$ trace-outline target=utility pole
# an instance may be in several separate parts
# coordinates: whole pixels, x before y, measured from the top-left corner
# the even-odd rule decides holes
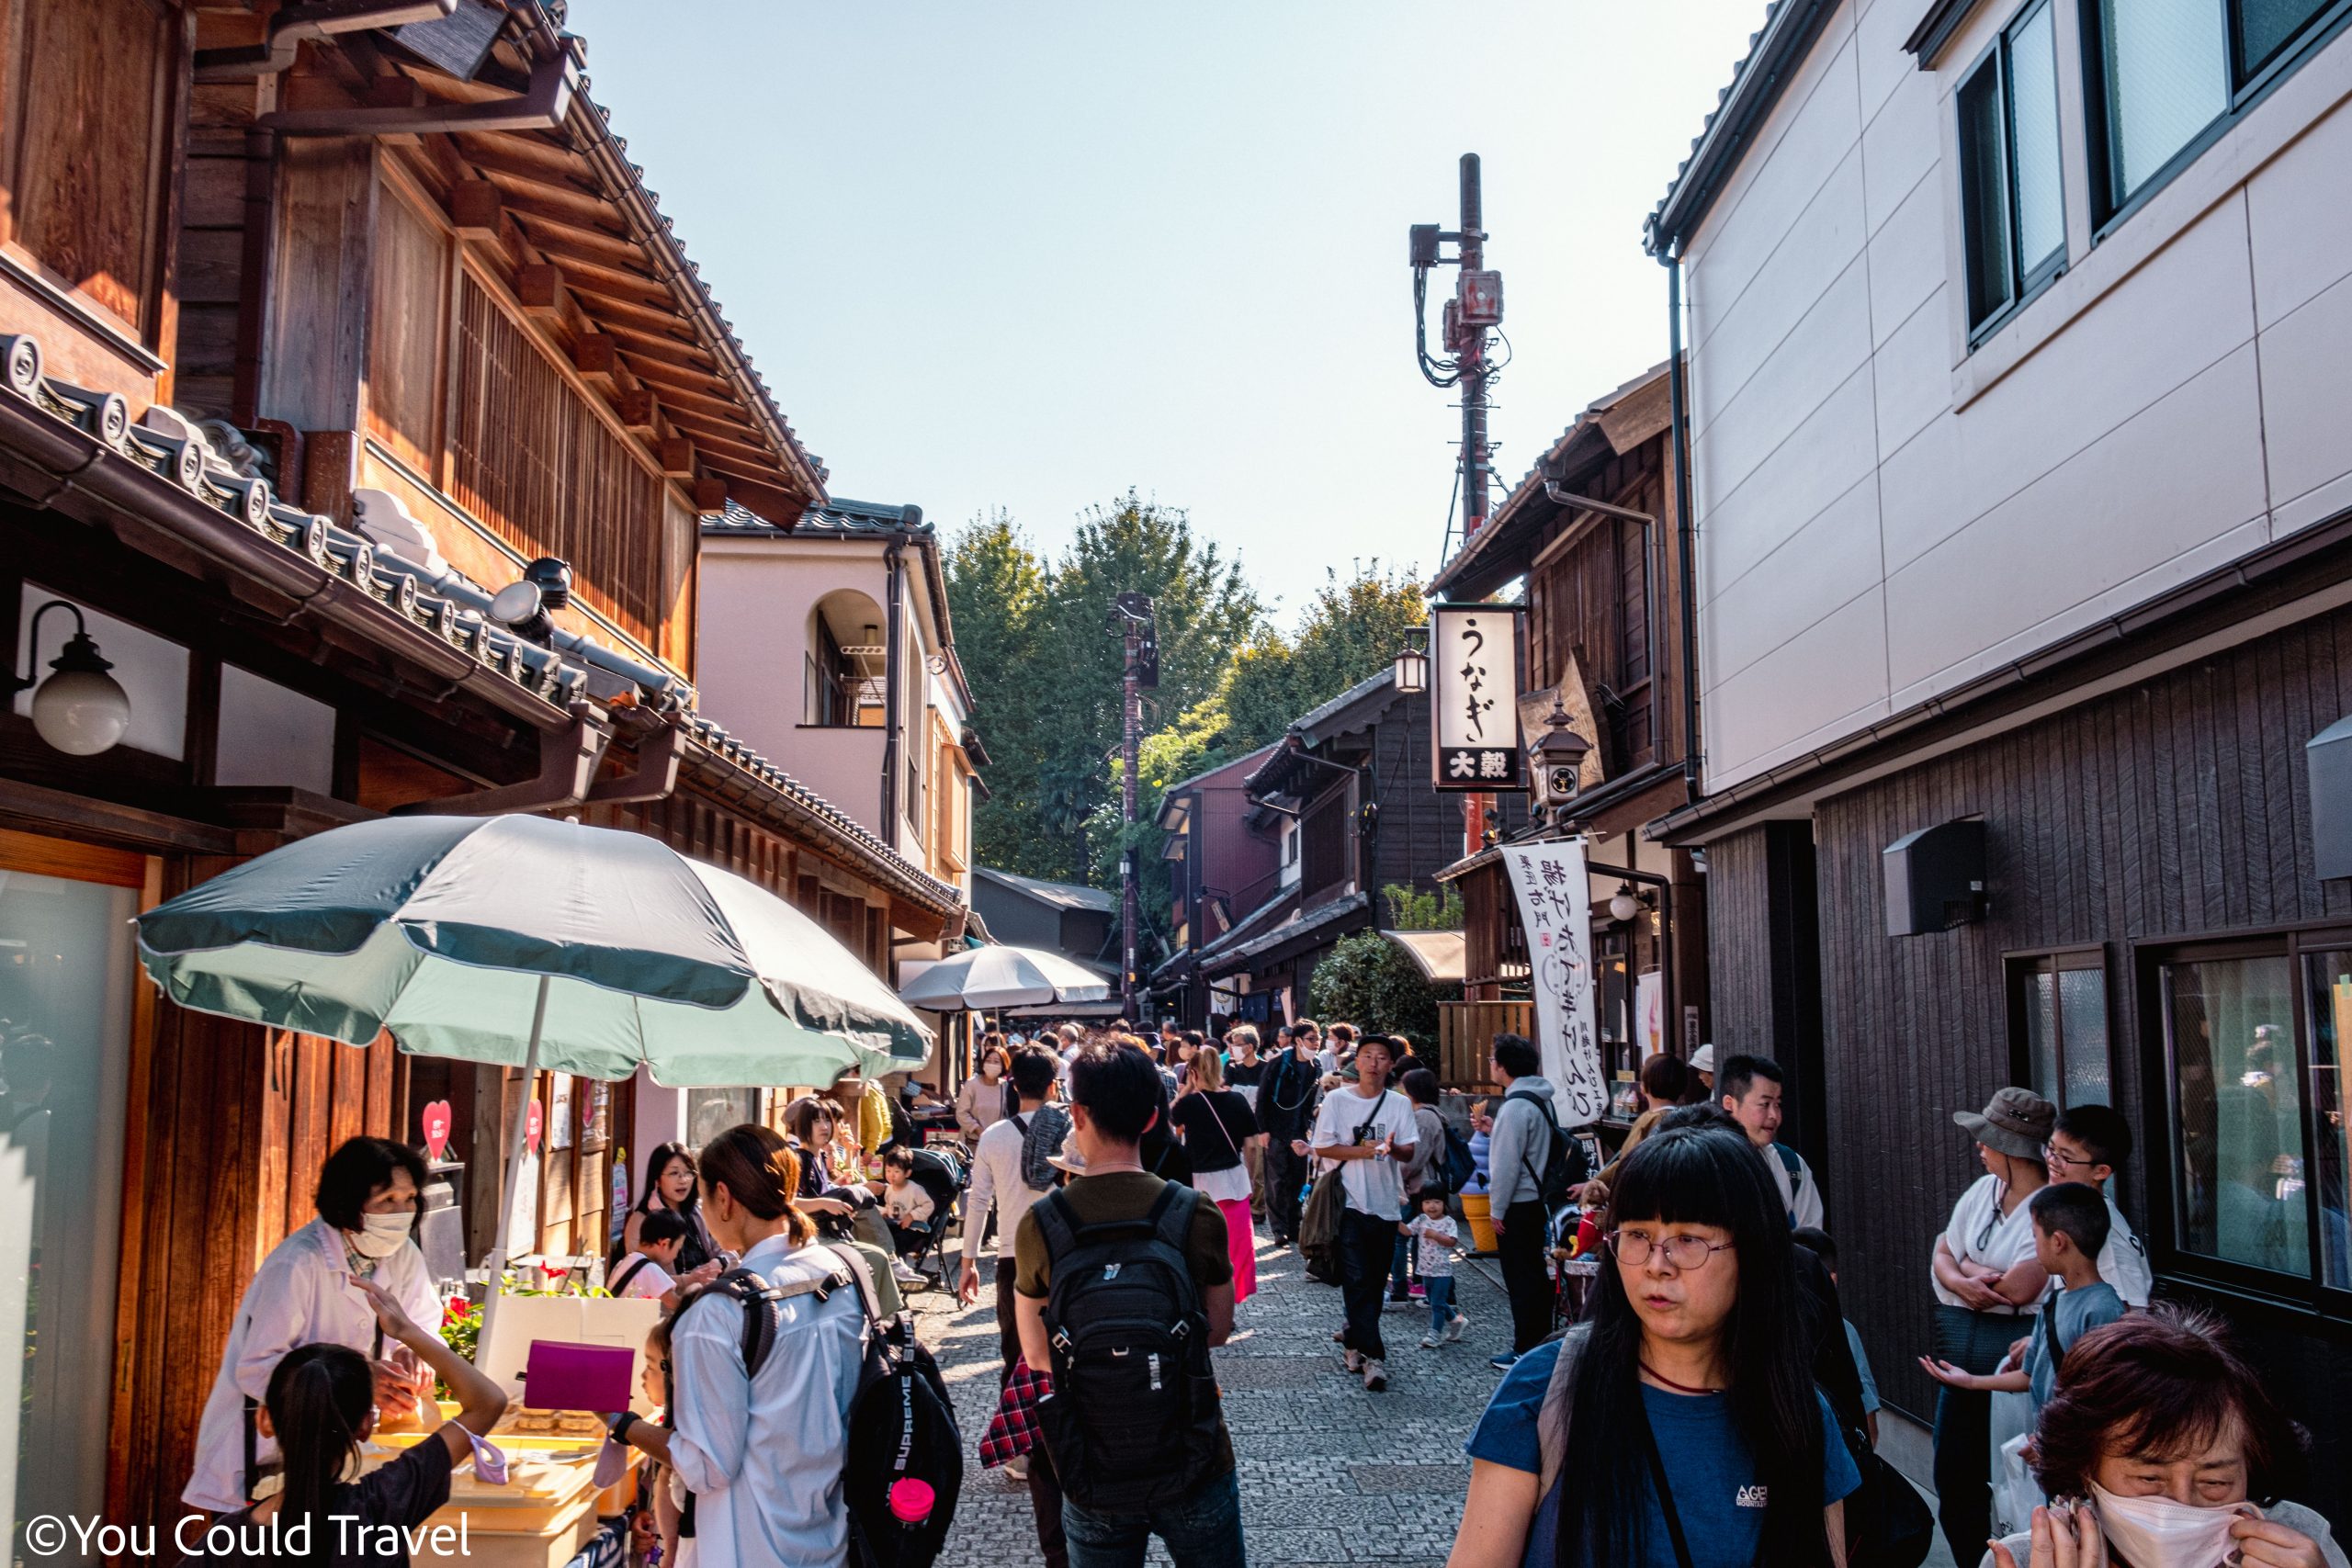
[[[1504,309],[1501,275],[1485,267],[1481,166],[1476,153],[1464,153],[1459,164],[1459,230],[1448,232],[1434,225],[1413,225],[1409,231],[1409,257],[1414,277],[1417,355],[1421,373],[1434,387],[1461,389],[1462,434],[1459,457],[1459,501],[1465,545],[1486,524],[1490,514],[1490,476],[1493,448],[1488,433],[1491,386],[1504,367],[1489,358],[1490,337],[1498,336]],[[1434,360],[1426,350],[1426,302],[1428,276],[1430,268],[1450,263],[1441,252],[1446,240],[1456,243],[1457,285],[1453,297],[1445,302],[1442,321],[1443,346],[1450,358]],[[1463,795],[1464,854],[1476,854],[1484,844],[1487,809],[1498,797],[1486,792]],[[1453,544],[1450,526],[1440,556],[1450,559]]]
[[[1138,993],[1139,866],[1133,831],[1139,806],[1139,744],[1142,724],[1142,690],[1158,685],[1158,660],[1152,603],[1147,594],[1130,592],[1118,594],[1111,621],[1123,640],[1123,820],[1125,829],[1121,863],[1122,900],[1122,1010],[1130,1021],[1138,1021]]]
[[[1490,515],[1490,477],[1493,449],[1487,432],[1491,386],[1504,367],[1489,357],[1490,337],[1498,334],[1504,307],[1500,274],[1485,267],[1481,166],[1476,153],[1464,153],[1459,166],[1460,229],[1448,232],[1434,225],[1413,225],[1410,230],[1410,261],[1414,276],[1418,359],[1424,377],[1439,388],[1461,388],[1462,434],[1458,465],[1464,539],[1474,536]],[[1458,266],[1456,290],[1442,310],[1442,344],[1450,358],[1432,359],[1426,346],[1426,295],[1429,270],[1442,264]],[[1445,240],[1456,243],[1457,255],[1448,259],[1441,254]],[[1451,553],[1450,530],[1445,553]]]

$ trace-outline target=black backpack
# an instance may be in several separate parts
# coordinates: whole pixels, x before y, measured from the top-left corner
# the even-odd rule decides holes
[[[1044,1319],[1051,1347],[1053,1393],[1039,1403],[1039,1420],[1064,1492],[1088,1511],[1136,1515],[1180,1499],[1214,1474],[1227,1455],[1219,1395],[1211,1367],[1208,1322],[1186,1258],[1186,1244],[1200,1196],[1190,1188],[1170,1183],[1140,1219],[1081,1224],[1064,1190],[1048,1193],[1033,1207],[1047,1248],[1051,1284]]]
[[[882,1318],[865,1259],[849,1247],[828,1245],[838,1263],[824,1278],[778,1287],[741,1267],[728,1271],[696,1295],[718,1293],[746,1304],[741,1348],[748,1377],[755,1377],[775,1345],[775,1303],[798,1294],[815,1293],[821,1302],[837,1291],[855,1286],[866,1324],[859,1378],[848,1410],[848,1438],[842,1477],[855,1563],[861,1568],[928,1568],[942,1549],[960,1495],[964,1449],[949,1395],[932,1353],[918,1342],[907,1317]],[[889,1510],[889,1488],[905,1477],[930,1484],[935,1500],[929,1517],[918,1527],[902,1526]],[[695,1498],[688,1496],[681,1533],[693,1535]]]
[[[1538,1114],[1547,1135],[1546,1156],[1543,1170],[1537,1176],[1540,1201],[1547,1213],[1555,1211],[1568,1201],[1570,1190],[1586,1179],[1588,1165],[1580,1145],[1570,1139],[1558,1123],[1548,1100],[1529,1091],[1506,1094],[1505,1100],[1530,1103]],[[1532,1168],[1532,1156],[1522,1154],[1527,1164]]]

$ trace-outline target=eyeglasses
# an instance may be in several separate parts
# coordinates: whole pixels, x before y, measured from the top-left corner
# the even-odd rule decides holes
[[[1646,1265],[1654,1249],[1663,1253],[1668,1263],[1677,1270],[1695,1270],[1704,1266],[1715,1252],[1734,1250],[1735,1243],[1714,1244],[1701,1236],[1690,1235],[1673,1235],[1656,1241],[1644,1233],[1617,1230],[1607,1233],[1604,1238],[1612,1255],[1624,1267],[1638,1268]]]
[[[2075,1158],[2067,1155],[2053,1145],[2045,1145],[2042,1149],[2044,1163],[2051,1168],[2058,1169],[2079,1168],[2089,1169],[2098,1162],[2088,1158]]]

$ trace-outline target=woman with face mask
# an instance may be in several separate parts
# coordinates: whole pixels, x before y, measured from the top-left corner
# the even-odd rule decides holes
[[[2064,1357],[2057,1394],[2042,1410],[2030,1455],[2052,1506],[2034,1509],[2030,1532],[1991,1544],[1984,1568],[2213,1568],[2224,1562],[2278,1568],[2346,1568],[2346,1558],[2321,1515],[2282,1496],[2301,1479],[2301,1438],[2231,1344],[2222,1319],[2161,1303],[2083,1335]]]
[[[261,1264],[238,1307],[220,1371],[201,1416],[194,1472],[181,1497],[191,1507],[216,1513],[236,1509],[251,1500],[254,1484],[278,1459],[277,1448],[256,1421],[278,1361],[299,1346],[342,1345],[369,1359],[379,1407],[389,1416],[413,1412],[430,1374],[392,1361],[373,1303],[353,1281],[365,1280],[384,1292],[411,1320],[438,1325],[442,1307],[422,1255],[413,1238],[426,1169],[413,1149],[384,1139],[362,1136],[347,1140],[323,1163],[314,1195],[317,1217],[285,1238]]]
[[[967,1137],[975,1142],[988,1128],[1005,1115],[1007,1055],[1001,1035],[991,1032],[982,1039],[975,1073],[961,1085],[954,1103],[958,1124]]]

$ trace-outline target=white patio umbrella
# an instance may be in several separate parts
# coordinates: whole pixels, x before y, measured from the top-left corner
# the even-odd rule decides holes
[[[936,1010],[976,1010],[1100,1000],[1111,995],[1112,984],[1108,978],[1052,953],[1016,946],[990,944],[967,950],[931,965],[898,993],[909,1006]]]
[[[627,1077],[641,1066],[666,1087],[827,1083],[852,1069],[873,1075],[923,1060],[933,1032],[856,957],[808,918],[757,886],[643,835],[533,817],[406,817],[350,825],[278,848],[139,916],[140,957],[149,974],[179,1006],[365,1045],[387,1030],[406,1053],[552,1071],[607,1079]],[[516,1106],[505,1201],[518,1190],[526,1111]]]

